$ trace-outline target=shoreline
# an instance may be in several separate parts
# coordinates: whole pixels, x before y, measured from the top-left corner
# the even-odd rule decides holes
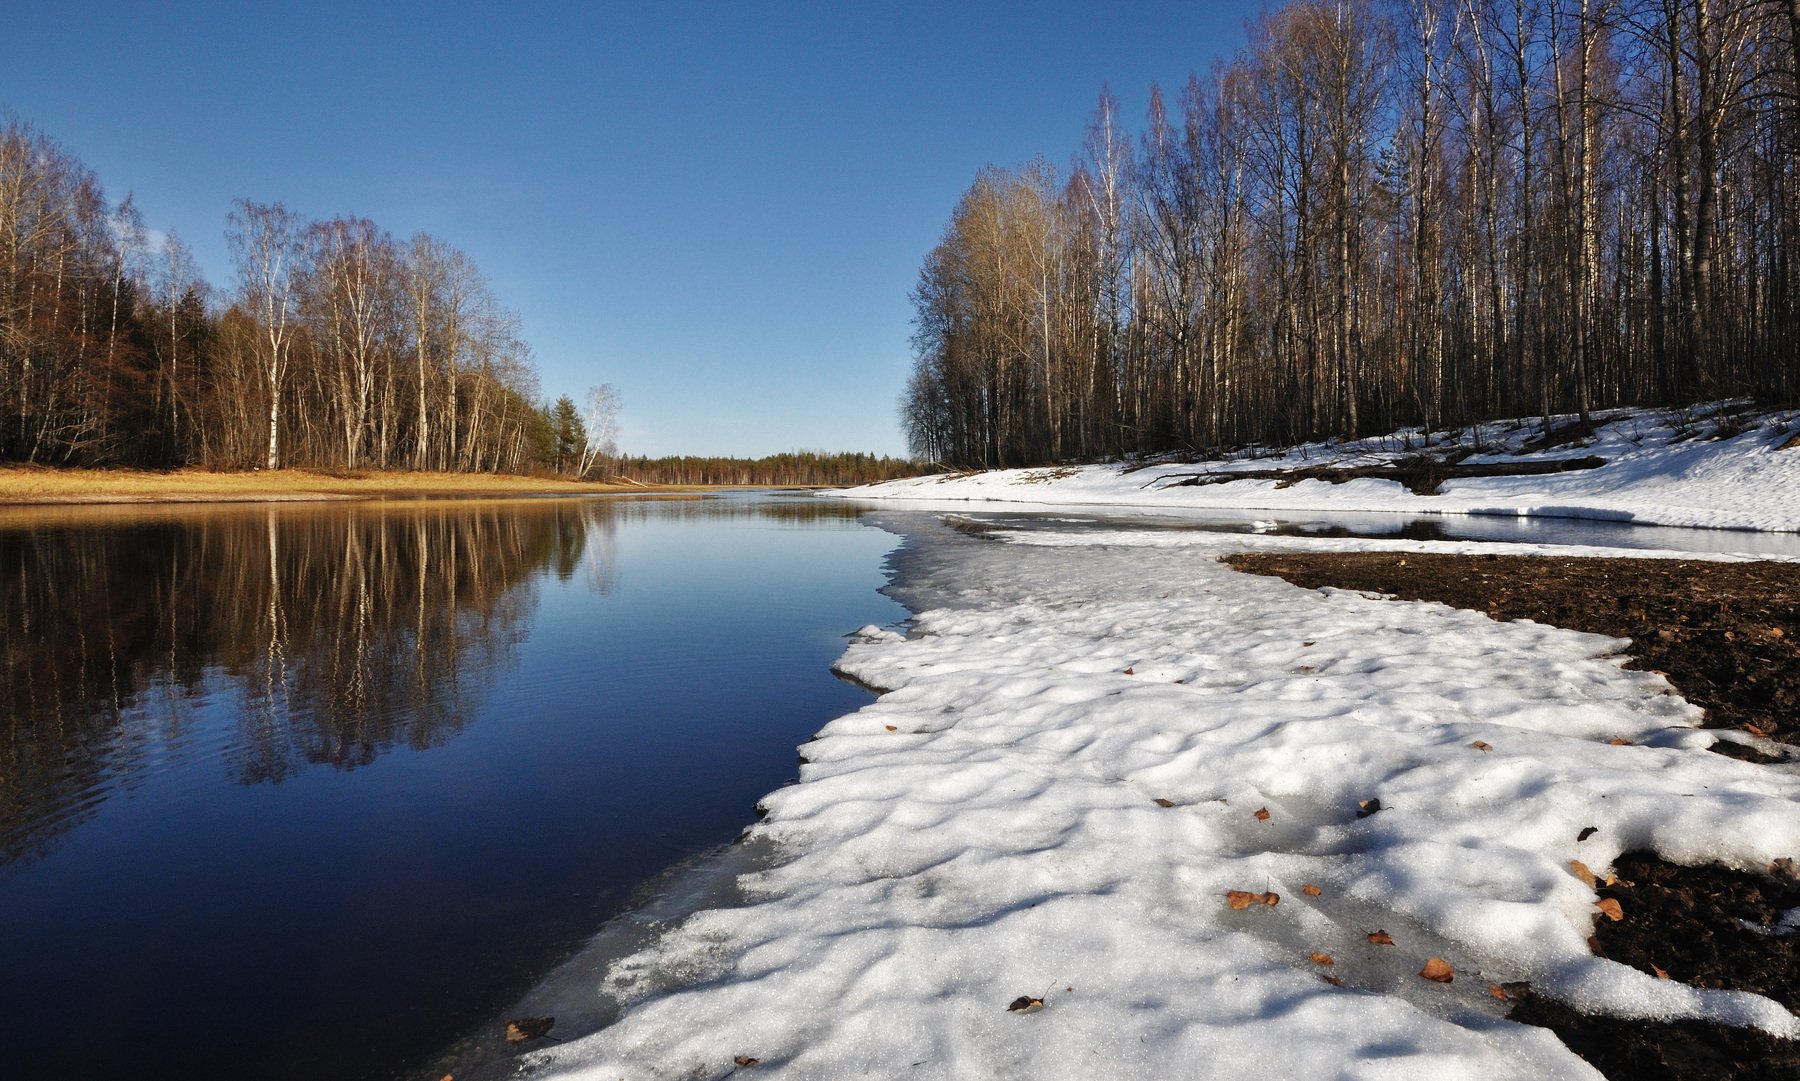
[[[771,793],[752,837],[781,844],[788,858],[754,880],[752,903],[686,921],[601,981],[623,1006],[619,1022],[536,1057],[551,1072],[727,1070],[734,1053],[818,1077],[874,1057],[952,1067],[1001,1057],[1075,1077],[1074,1051],[1145,1020],[1131,1003],[1187,1004],[1131,1047],[1134,1055],[1191,1065],[1210,1051],[1175,1020],[1243,1010],[1245,1000],[1300,1002],[1366,1030],[1429,1030],[1433,1058],[1516,1077],[1553,1075],[1580,1053],[1605,1076],[1729,1076],[1735,1064],[1781,1061],[1794,1050],[1790,994],[1755,975],[1736,992],[1706,951],[1665,952],[1675,899],[1712,900],[1727,865],[1750,873],[1789,853],[1773,827],[1791,769],[1694,753],[1725,737],[1733,750],[1767,743],[1748,732],[1693,728],[1700,710],[1669,694],[1681,675],[1622,670],[1619,647],[1562,627],[1366,597],[1295,590],[1214,564],[1237,547],[1228,538],[1186,538],[1177,549],[1118,545],[1110,534],[1046,545],[1009,530],[968,534],[949,527],[896,563],[889,592],[916,614],[910,635],[859,631],[838,668],[890,693],[827,726],[803,751],[802,784]],[[1318,1065],[1284,1010],[1236,1033],[1261,1053],[1231,1052],[1220,1063],[1265,1059],[1295,1077]],[[1794,564],[1582,557],[1538,559],[1596,569],[1657,564],[1718,589],[1721,569],[1796,577]],[[1016,1032],[1003,1006],[1022,991],[1056,1018]],[[1760,873],[1762,926],[1794,907],[1789,888]],[[881,965],[880,1011],[833,1020],[847,1001],[873,1001],[856,972]],[[1230,889],[1280,892],[1252,917],[1217,907]],[[1594,1046],[1621,1036],[1654,1058],[1602,1064]],[[1429,953],[1455,964],[1455,986],[1430,984],[1413,971]],[[1588,887],[1561,867],[1575,856],[1622,881]],[[1624,905],[1626,923],[1592,927],[1595,891]],[[1481,553],[1440,557],[1454,573],[1494,565]],[[1678,623],[1668,649],[1719,630]],[[978,1025],[978,1044],[921,1035]],[[1370,553],[1368,559],[1412,565],[1417,550]],[[1530,801],[1506,796],[1542,777],[1547,787]],[[1723,604],[1719,611],[1754,626],[1777,624]],[[1716,859],[1685,879],[1692,849]],[[1565,1003],[1590,1011],[1572,1023],[1553,1013]],[[1117,846],[1119,828],[1139,841],[1128,853]],[[709,978],[667,996],[697,969]],[[1355,810],[1378,791],[1375,818]],[[1673,972],[1664,983],[1637,959]],[[1507,1014],[1528,1025],[1488,1028]]]
[[[130,506],[289,503],[478,498],[500,498],[560,495],[681,494],[722,490],[723,486],[590,482],[506,474],[392,471],[346,471],[295,469],[233,473],[188,469],[169,471],[116,470],[0,465],[0,507],[65,506]]]

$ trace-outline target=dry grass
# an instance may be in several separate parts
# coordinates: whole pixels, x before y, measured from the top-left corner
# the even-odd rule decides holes
[[[190,470],[164,472],[0,466],[0,504],[95,504],[363,500],[402,497],[562,494],[569,495],[677,490],[667,488],[504,475],[412,472],[316,472],[302,469],[229,473]]]

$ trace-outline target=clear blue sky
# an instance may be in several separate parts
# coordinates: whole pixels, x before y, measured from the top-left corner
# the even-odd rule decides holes
[[[134,192],[150,227],[179,232],[216,286],[232,285],[222,226],[233,197],[283,202],[307,216],[364,215],[400,237],[422,229],[468,251],[523,320],[548,399],[611,381],[624,395],[622,448],[633,453],[763,454],[798,448],[904,453],[894,407],[910,365],[908,292],[955,202],[984,163],[1019,164],[1041,153],[1060,168],[1077,149],[1101,84],[1110,84],[1135,132],[1154,81],[1174,99],[1188,76],[1242,45],[1244,17],[1260,3],[880,3],[308,4],[80,3],[14,3],[6,16],[0,107],[58,139],[98,174],[114,200]]]

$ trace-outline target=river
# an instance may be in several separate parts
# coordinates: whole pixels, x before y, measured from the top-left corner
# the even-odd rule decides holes
[[[7,1078],[393,1078],[489,1017],[636,899],[643,884],[671,865],[730,841],[752,817],[756,798],[796,774],[795,745],[869,697],[828,673],[848,631],[905,616],[877,590],[894,536],[860,524],[852,507],[804,496],[734,495],[701,499],[571,499],[175,509],[15,509],[0,523],[0,1065]]]

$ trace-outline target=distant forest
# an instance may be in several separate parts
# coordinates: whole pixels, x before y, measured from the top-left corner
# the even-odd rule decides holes
[[[657,458],[621,457],[608,464],[617,476],[651,484],[764,485],[859,485],[918,475],[926,471],[920,462],[862,453],[835,453],[800,451],[753,459],[683,456]]]
[[[914,290],[916,364],[900,410],[913,450],[937,462],[984,466],[1369,434],[1417,424],[1431,431],[1489,417],[1578,413],[1618,404],[1679,403],[1737,395],[1792,402],[1800,379],[1800,0],[1294,0],[1253,19],[1245,49],[1189,82],[1175,103],[1154,91],[1140,131],[1129,134],[1103,90],[1083,147],[1062,175],[1046,162],[983,170],[957,205]]]

